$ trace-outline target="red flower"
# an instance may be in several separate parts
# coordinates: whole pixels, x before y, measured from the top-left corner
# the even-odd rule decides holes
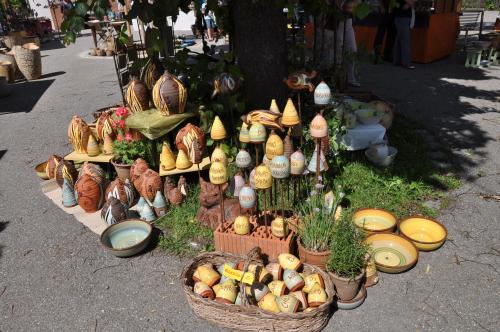
[[[123,136],[120,134],[118,134],[116,139],[120,142],[124,141],[123,140]]]
[[[119,107],[115,112],[118,117],[123,117],[128,115],[128,111],[127,108],[123,107]]]
[[[123,129],[124,127],[125,129],[125,121],[121,119],[116,122],[119,128]]]
[[[129,142],[133,140],[133,138],[131,134],[129,133],[131,132],[127,132],[125,135],[125,140]]]

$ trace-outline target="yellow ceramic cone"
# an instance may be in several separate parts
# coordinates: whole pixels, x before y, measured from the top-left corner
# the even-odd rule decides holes
[[[284,151],[284,146],[283,142],[279,136],[273,132],[272,132],[268,139],[266,143],[265,151],[266,153],[266,157],[270,160],[271,160],[276,156],[283,155]]]
[[[296,125],[300,123],[300,120],[296,109],[291,98],[289,98],[285,107],[282,118],[282,125],[287,127],[291,127]]]
[[[271,104],[269,110],[274,113],[279,114],[280,114],[280,112],[279,108],[275,99],[272,99]]]
[[[90,134],[89,137],[87,148],[87,155],[91,157],[99,155],[101,152],[99,145],[99,144],[95,138],[94,135]]]
[[[221,140],[225,138],[226,138],[227,134],[224,126],[222,122],[218,116],[216,116],[212,125],[211,131],[210,134],[212,139],[215,140]]]
[[[112,137],[110,134],[106,134],[104,137],[103,153],[106,155],[109,155],[113,153],[114,142]]]
[[[181,170],[186,169],[191,167],[192,165],[191,161],[189,159],[186,154],[183,150],[180,150],[178,154],[177,159],[175,163],[176,168]]]
[[[176,163],[174,155],[169,146],[167,142],[163,142],[162,151],[160,155],[160,161],[161,169],[165,171],[168,171],[173,169],[176,168]]]
[[[227,167],[228,163],[228,160],[226,155],[222,149],[218,147],[216,147],[213,152],[211,156],[211,160],[212,162],[216,161],[220,161],[221,162]]]

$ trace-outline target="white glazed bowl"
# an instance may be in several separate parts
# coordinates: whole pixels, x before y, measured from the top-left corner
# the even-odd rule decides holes
[[[390,165],[394,160],[398,151],[395,147],[389,146],[389,155],[383,158],[378,158],[375,150],[371,148],[369,148],[365,150],[365,154],[368,160],[374,164],[378,166],[386,167]]]

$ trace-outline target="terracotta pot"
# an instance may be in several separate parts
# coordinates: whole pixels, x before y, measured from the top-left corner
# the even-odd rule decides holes
[[[301,261],[309,264],[317,266],[325,271],[326,268],[326,264],[330,256],[330,251],[315,252],[306,249],[301,243],[300,237],[299,239],[298,237],[297,242],[299,257]]]
[[[119,178],[124,181],[127,179],[130,179],[130,170],[132,165],[122,164],[116,162],[115,159],[112,159],[111,162],[115,169],[118,177]]]
[[[361,273],[353,279],[341,277],[336,274],[332,272],[329,272],[329,276],[330,275],[334,284],[337,295],[342,301],[349,301],[353,299],[357,295],[362,282],[363,278],[365,274],[364,268]]]

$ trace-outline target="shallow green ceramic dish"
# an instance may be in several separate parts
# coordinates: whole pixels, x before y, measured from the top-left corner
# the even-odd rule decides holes
[[[104,231],[101,235],[101,243],[109,252],[118,257],[128,257],[136,254],[144,250],[150,242],[153,228],[149,223],[139,219],[129,219],[116,224],[111,225],[107,228]]]

